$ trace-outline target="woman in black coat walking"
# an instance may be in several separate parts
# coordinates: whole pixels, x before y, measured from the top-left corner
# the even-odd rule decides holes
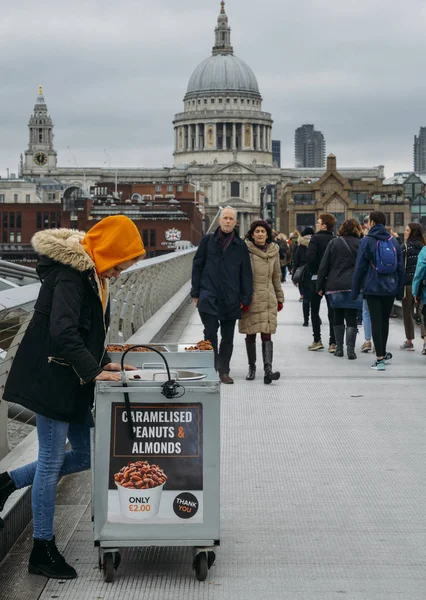
[[[95,380],[120,381],[120,365],[111,362],[105,351],[105,336],[109,321],[108,281],[133,264],[146,253],[139,233],[133,222],[125,216],[111,216],[97,223],[87,234],[71,229],[55,229],[37,232],[31,243],[40,256],[37,271],[42,283],[31,321],[16,354],[5,386],[4,399],[35,411],[39,446],[38,460],[10,472],[0,474],[0,512],[8,498],[15,490],[32,485],[32,500],[34,543],[29,562],[29,572],[53,578],[70,579],[77,577],[75,569],[67,563],[56,547],[53,528],[57,483],[63,476],[90,468],[90,429],[93,425],[91,411],[94,395]],[[65,452],[67,438],[72,450]]]
[[[298,239],[298,245],[295,254],[293,268],[293,276],[300,267],[304,267],[302,279],[298,285],[302,300],[303,300],[303,318],[304,316],[303,326],[307,328],[309,324],[311,284],[311,275],[307,266],[306,256],[309,243],[314,233],[314,229],[310,227],[306,227],[302,232]]]
[[[336,341],[336,349],[334,355],[341,358],[344,354],[343,349],[346,323],[346,342],[348,359],[356,359],[355,346],[357,331],[357,309],[353,305],[351,297],[352,278],[355,266],[358,248],[362,231],[359,222],[355,219],[350,219],[343,222],[338,233],[338,237],[333,239],[328,245],[319,267],[317,283],[317,293],[329,295],[334,314],[334,329]],[[347,294],[340,294],[341,303],[337,305],[333,300],[332,295],[345,291]]]
[[[416,269],[419,253],[426,244],[423,227],[417,223],[409,223],[406,227],[404,233],[405,242],[401,247],[405,268],[405,274],[406,278],[405,285],[405,294],[402,300],[403,318],[406,337],[405,341],[400,347],[401,350],[414,351],[413,341],[415,336],[414,331],[413,313],[415,308],[415,302],[412,292],[412,283]],[[424,320],[422,315],[421,320],[421,335],[425,341],[426,333],[424,325]],[[422,354],[426,354],[426,344],[424,344]]]

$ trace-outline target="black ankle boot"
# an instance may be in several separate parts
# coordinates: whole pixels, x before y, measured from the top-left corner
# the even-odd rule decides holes
[[[3,472],[5,473],[0,474],[0,512],[3,511],[5,505],[7,500],[12,493],[17,489],[15,485],[7,472]],[[1,518],[0,521],[0,529],[3,529],[4,524]]]
[[[73,567],[66,563],[65,559],[59,552],[55,543],[55,536],[51,541],[34,538],[34,545],[30,557],[28,571],[31,574],[39,574],[49,578],[58,579],[73,579],[77,577],[77,573]]]
[[[357,356],[355,352],[355,348],[357,333],[357,328],[355,327],[348,327],[346,333],[347,356],[348,359],[351,360],[357,359]]]
[[[248,342],[246,339],[246,348],[249,366],[249,370],[245,380],[251,381],[255,379],[256,367],[256,342]]]
[[[334,353],[334,356],[339,357],[343,357],[344,355],[344,349],[343,349],[345,330],[345,325],[334,325],[334,331],[336,343],[336,349]]]
[[[266,342],[262,342],[262,350],[264,365],[264,383],[269,384],[273,381],[279,380],[280,376],[280,372],[272,372],[273,348],[273,344],[271,340]]]

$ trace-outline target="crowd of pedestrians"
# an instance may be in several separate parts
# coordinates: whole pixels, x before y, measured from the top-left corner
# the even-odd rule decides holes
[[[339,358],[357,359],[357,338],[362,326],[364,339],[358,351],[376,355],[371,368],[377,371],[384,371],[392,356],[387,347],[390,319],[395,300],[401,300],[406,340],[400,346],[400,350],[414,350],[415,324],[419,324],[423,341],[422,354],[426,354],[426,332],[424,324],[426,291],[423,281],[426,276],[426,240],[422,226],[417,223],[407,224],[403,243],[386,223],[385,213],[373,211],[360,222],[356,219],[347,219],[336,229],[336,217],[326,212],[318,216],[315,232],[312,226],[286,234],[274,232],[266,221],[252,222],[244,241],[237,235],[235,209],[228,207],[222,211],[217,231],[204,237],[194,259],[191,295],[199,309],[206,339],[210,339],[215,351],[217,369],[222,383],[233,383],[230,368],[235,323],[239,319],[239,332],[245,335],[248,366],[247,380],[252,381],[256,376],[256,335],[260,333],[264,371],[264,384],[280,379],[280,372],[272,370],[273,350],[272,336],[277,331],[277,314],[284,306],[283,284],[290,278],[299,290],[304,327],[312,327],[313,340],[307,349],[312,352],[324,350],[320,309],[323,298],[327,305],[328,329],[328,352]],[[222,340],[219,345],[217,333],[221,327]],[[227,235],[235,241],[235,248],[229,241]]]

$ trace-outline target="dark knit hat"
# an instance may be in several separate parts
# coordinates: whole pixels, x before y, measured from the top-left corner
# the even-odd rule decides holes
[[[307,227],[301,232],[302,237],[309,235],[314,235],[314,229],[311,227]]]

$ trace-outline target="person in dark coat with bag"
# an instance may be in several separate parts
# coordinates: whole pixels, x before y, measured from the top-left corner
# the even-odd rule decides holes
[[[426,244],[423,227],[418,223],[409,223],[406,227],[404,233],[405,242],[401,247],[405,268],[405,274],[406,278],[405,285],[405,292],[402,301],[402,305],[403,317],[406,339],[399,349],[403,350],[414,351],[414,346],[413,341],[415,336],[414,329],[413,313],[416,307],[414,298],[412,292],[412,283],[416,269],[418,257],[422,249]],[[426,335],[423,316],[422,314],[420,323],[421,331],[421,336],[425,342]],[[424,342],[423,347],[422,354],[426,356],[426,345]]]
[[[246,309],[251,303],[253,287],[253,278],[249,254],[246,244],[238,235],[235,229],[237,223],[236,212],[232,207],[226,207],[221,212],[218,229],[213,233],[205,235],[202,239],[193,261],[191,295],[198,310],[204,326],[204,339],[210,341],[214,349],[216,367],[222,383],[229,384],[235,383],[229,374],[230,370],[230,362],[233,350],[233,341],[236,321],[241,317],[241,311]],[[221,330],[221,342],[218,346],[218,333],[219,325]]]
[[[298,244],[294,260],[293,279],[300,268],[301,270],[303,268],[302,276],[299,283],[294,283],[299,286],[299,290],[302,295],[303,303],[302,307],[304,320],[303,323],[304,328],[309,326],[310,300],[311,275],[307,266],[306,260],[306,256],[310,240],[314,234],[314,229],[311,227],[306,227],[302,232],[298,239]]]
[[[322,297],[317,292],[317,276],[320,263],[328,244],[334,237],[334,230],[336,219],[334,215],[327,213],[319,215],[316,226],[316,234],[311,237],[306,256],[306,261],[311,277],[311,317],[313,332],[313,342],[307,349],[311,351],[316,351],[324,348],[321,338],[321,320],[319,314],[321,301]],[[328,310],[328,317],[330,330],[328,351],[333,354],[335,350],[335,338],[334,333],[333,310],[326,295],[326,299]]]
[[[328,298],[334,311],[334,328],[336,344],[334,355],[338,357],[344,357],[345,321],[346,323],[346,336],[347,358],[351,360],[356,359],[355,347],[357,332],[357,312],[363,306],[360,299],[358,308],[352,298],[351,291],[353,274],[355,266],[358,248],[362,231],[357,219],[347,219],[341,226],[338,232],[338,237],[333,239],[328,245],[321,261],[318,272],[317,287],[317,292],[321,295],[325,294]]]
[[[12,364],[3,396],[6,401],[17,403],[36,412],[36,422],[39,445],[38,461],[0,475],[0,512],[8,498],[15,490],[32,485],[32,501],[34,542],[29,561],[29,572],[53,578],[70,579],[77,577],[75,569],[67,563],[56,547],[53,529],[57,483],[63,476],[90,468],[90,428],[94,426],[91,411],[94,398],[95,381],[120,381],[120,365],[111,362],[105,351],[105,339],[109,318],[108,281],[132,265],[146,253],[136,225],[128,218],[120,215],[104,218],[87,233],[69,229],[51,229],[36,233],[32,240],[33,247],[40,256],[37,266],[41,286],[32,317]],[[67,438],[72,450],[66,451]]]
[[[385,226],[386,220],[385,213],[378,211],[373,211],[369,217],[370,232],[360,242],[352,284],[352,297],[357,298],[361,290],[367,302],[371,318],[373,340],[376,351],[376,360],[370,368],[379,371],[386,371],[386,362],[392,360],[392,354],[386,350],[389,328],[389,319],[395,298],[401,300],[404,294],[405,277],[404,264],[400,244],[394,237],[390,236]],[[389,266],[384,264],[381,257],[386,253],[390,253]]]

